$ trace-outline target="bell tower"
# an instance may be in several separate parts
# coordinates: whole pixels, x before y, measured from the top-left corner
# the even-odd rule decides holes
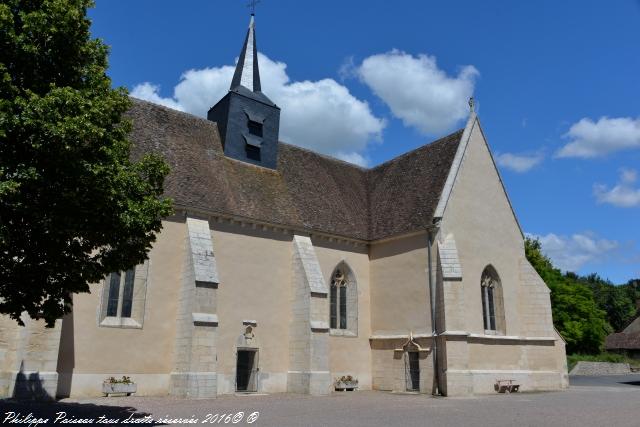
[[[212,121],[217,122],[225,154],[228,157],[263,167],[277,169],[279,126],[280,108],[262,93],[261,88],[255,32],[255,17],[252,12],[247,33],[232,80],[229,92],[216,104],[209,110],[207,118]]]

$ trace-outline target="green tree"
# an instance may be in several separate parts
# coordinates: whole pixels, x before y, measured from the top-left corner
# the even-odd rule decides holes
[[[631,279],[625,284],[620,286],[624,289],[625,293],[629,299],[633,302],[635,309],[635,313],[634,318],[640,315],[640,308],[639,304],[640,300],[640,279]]]
[[[107,75],[107,47],[99,40],[91,39],[86,11],[94,4],[89,0],[3,0],[0,6],[0,313],[7,314],[21,323],[20,316],[25,310],[33,319],[45,319],[48,326],[70,309],[72,293],[89,292],[88,284],[99,280],[112,271],[124,270],[143,261],[161,226],[160,218],[171,213],[171,201],[161,197],[163,182],[169,167],[158,157],[146,156],[136,161],[130,160],[129,123],[121,117],[131,104],[124,89],[113,89]]]
[[[624,285],[617,286],[594,273],[584,277],[574,276],[575,280],[579,281],[589,287],[593,292],[595,300],[599,308],[605,311],[607,316],[607,320],[615,331],[620,331],[632,321],[636,314],[636,310],[635,299],[633,299]]]
[[[540,242],[528,237],[525,241],[525,251],[527,258],[532,265],[551,290],[551,298],[552,312],[554,325],[566,341],[568,353],[596,353],[600,352],[605,338],[612,330],[606,319],[606,312],[600,309],[596,303],[593,292],[589,287],[577,280],[571,273],[564,275],[559,269],[555,268],[549,258],[542,254]]]

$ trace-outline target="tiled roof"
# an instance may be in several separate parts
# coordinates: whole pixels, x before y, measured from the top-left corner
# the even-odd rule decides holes
[[[605,340],[605,350],[616,350],[620,349],[631,350],[640,350],[640,332],[628,333],[621,332],[623,333],[614,333],[607,336]]]
[[[608,335],[605,340],[605,347],[607,350],[623,349],[632,350],[631,349],[640,350],[640,317],[636,317],[622,332]]]
[[[305,229],[362,240],[375,240],[423,229],[430,224],[462,134],[461,130],[427,145],[421,147],[371,169],[366,169],[292,145],[280,143],[277,171],[258,167],[225,157],[215,123],[210,121],[133,98],[133,104],[127,115],[133,120],[132,141],[134,158],[149,152],[161,153],[172,169],[165,183],[165,193],[179,206],[210,213],[237,216],[262,222]]]

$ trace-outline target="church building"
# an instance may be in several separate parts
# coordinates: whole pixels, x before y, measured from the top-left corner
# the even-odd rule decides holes
[[[0,396],[18,396],[36,393],[46,397],[100,397],[105,378],[128,376],[136,385],[138,395],[208,398],[240,392],[328,394],[350,377],[359,390],[378,390],[459,396],[494,392],[497,380],[513,380],[523,391],[564,389],[568,384],[564,342],[553,327],[549,290],[525,257],[523,236],[473,106],[464,128],[372,168],[364,168],[279,141],[280,108],[262,92],[253,14],[229,92],[208,111],[207,120],[136,99],[127,115],[132,121],[133,158],[153,151],[163,156],[172,169],[165,183],[165,194],[174,200],[175,215],[163,219],[163,227],[145,263],[127,271],[115,272],[91,286],[91,293],[73,296],[73,311],[50,328],[25,317],[25,328],[8,318],[0,318]]]

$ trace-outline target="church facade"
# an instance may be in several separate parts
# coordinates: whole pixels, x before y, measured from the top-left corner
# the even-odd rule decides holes
[[[340,379],[356,381],[358,390],[410,391],[455,396],[493,392],[497,380],[512,379],[524,390],[556,390],[568,387],[564,343],[552,324],[549,290],[525,258],[523,235],[494,162],[479,121],[473,109],[464,128],[369,170],[278,141],[280,109],[261,90],[253,16],[228,94],[209,110],[207,120],[135,99],[128,114],[133,122],[133,157],[152,151],[161,154],[172,168],[164,189],[174,201],[175,215],[163,220],[163,228],[145,263],[125,272],[118,272],[91,286],[91,293],[73,296],[73,312],[47,330],[42,323],[26,319],[25,328],[6,318],[0,319],[0,395],[9,396],[38,393],[44,396],[99,397],[104,378],[128,376],[136,383],[138,395],[166,395],[204,399],[239,392],[329,394]]]

